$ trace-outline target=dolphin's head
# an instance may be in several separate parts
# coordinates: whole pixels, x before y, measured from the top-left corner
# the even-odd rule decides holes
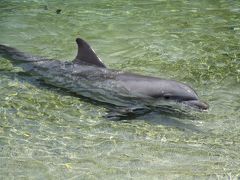
[[[207,110],[209,106],[208,105],[207,103],[200,101],[198,96],[196,92],[189,86],[183,83],[177,82],[178,81],[166,80],[161,80],[163,81],[159,82],[161,84],[156,83],[156,87],[154,87],[155,91],[151,95],[152,97],[157,99],[169,101],[175,101],[194,108],[200,110]]]
[[[130,73],[119,73],[116,78],[120,84],[121,83],[129,92],[134,93],[136,97],[150,97],[149,102],[150,106],[161,106],[165,104],[165,102],[176,102],[184,104],[184,105],[192,107],[196,109],[203,110],[207,110],[209,106],[205,103],[199,100],[199,98],[196,92],[189,86],[183,83],[172,80],[163,79],[159,78],[139,75],[134,74]]]

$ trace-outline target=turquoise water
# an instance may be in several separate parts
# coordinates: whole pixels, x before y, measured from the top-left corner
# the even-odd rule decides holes
[[[131,121],[113,122],[103,118],[107,111],[103,105],[72,96],[62,90],[43,85],[32,78],[20,74],[21,69],[12,66],[8,60],[0,57],[0,179],[146,179],[191,179],[195,178],[210,179],[238,179],[240,175],[240,23],[240,1],[223,0],[219,1],[161,0],[138,1],[124,0],[120,1],[106,0],[100,2],[96,0],[80,1],[76,0],[60,1],[28,0],[24,1],[12,0],[1,0],[0,7],[0,43],[9,45],[33,54],[64,60],[72,60],[76,54],[75,37],[81,37],[87,40],[108,67],[125,71],[136,72],[141,74],[174,79],[192,85],[197,91],[200,97],[210,105],[209,111],[205,113],[192,112],[190,117],[169,116],[153,113]],[[55,13],[60,8],[60,14]]]

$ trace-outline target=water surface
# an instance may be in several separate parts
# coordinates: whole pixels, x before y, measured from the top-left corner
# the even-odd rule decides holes
[[[49,1],[41,0],[26,1],[10,0],[2,0],[0,4],[0,43],[9,45],[30,53],[63,60],[72,60],[76,54],[75,37],[81,37],[89,41],[97,53],[108,67],[115,69],[177,80],[192,85],[197,91],[201,99],[209,103],[211,109],[206,113],[191,112],[191,116],[181,117],[153,113],[136,119],[132,121],[113,122],[103,118],[108,110],[100,104],[77,97],[58,89],[43,85],[31,77],[24,76],[20,73],[21,69],[12,66],[8,60],[0,57],[0,179],[26,178],[35,179],[128,179],[132,178],[137,179],[180,179],[205,178],[216,179],[236,179],[240,177],[240,22],[240,1],[220,0],[222,1],[160,0],[138,1],[124,0],[120,1],[110,0],[99,1],[95,0],[82,1],[74,0],[62,1],[54,0]],[[57,9],[61,9],[60,14],[56,13]]]

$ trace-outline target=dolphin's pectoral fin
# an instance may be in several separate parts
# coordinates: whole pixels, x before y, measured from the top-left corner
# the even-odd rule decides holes
[[[76,57],[73,62],[76,63],[80,64],[82,63],[90,65],[94,65],[98,67],[106,68],[106,67],[103,63],[100,58],[98,58],[94,51],[87,42],[82,39],[78,38],[76,40],[78,47],[78,52]]]
[[[117,110],[109,111],[107,115],[105,117],[110,120],[118,121],[123,120],[127,120],[134,119],[139,116],[142,116],[150,112],[151,112],[151,110],[147,108],[143,107],[126,107],[122,108],[119,109],[119,107]]]

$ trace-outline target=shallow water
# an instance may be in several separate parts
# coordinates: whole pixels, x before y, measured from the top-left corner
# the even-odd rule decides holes
[[[120,1],[106,0],[102,1],[92,0],[85,1],[71,0],[52,1],[36,0],[30,1],[2,0],[0,4],[0,43],[9,45],[30,53],[63,60],[72,60],[76,54],[75,37],[81,37],[89,41],[97,53],[108,67],[116,69],[178,80],[191,85],[196,89],[200,97],[210,105],[209,111],[205,113],[192,112],[190,116],[179,117],[154,113],[129,121],[114,122],[103,118],[107,111],[105,107],[95,102],[72,96],[62,90],[43,85],[31,77],[24,76],[19,73],[20,69],[12,66],[8,60],[0,57],[0,179],[26,178],[35,179],[133,179],[190,179],[194,178],[211,179],[240,179],[240,25],[240,1],[223,0],[219,1],[192,1],[182,0],[170,1],[160,0],[138,1],[124,0]],[[61,9],[60,15],[56,13],[57,9]]]

